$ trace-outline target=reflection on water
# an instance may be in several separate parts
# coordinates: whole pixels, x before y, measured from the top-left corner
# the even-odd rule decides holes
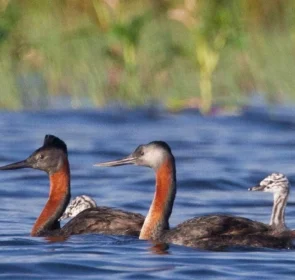
[[[150,247],[150,251],[155,254],[164,255],[169,254],[169,244],[161,243],[155,243],[154,245]],[[153,241],[152,243],[154,243]]]
[[[114,168],[94,168],[93,163],[119,158],[129,154],[140,144],[156,140],[163,140],[169,143],[176,158],[178,185],[178,191],[170,223],[171,227],[194,216],[216,213],[224,213],[238,215],[268,223],[271,213],[272,195],[247,192],[248,187],[255,185],[271,172],[284,172],[288,177],[292,185],[295,180],[294,160],[295,156],[295,110],[275,108],[271,111],[264,108],[253,108],[239,116],[225,116],[203,117],[192,111],[171,115],[162,111],[145,109],[132,111],[111,108],[104,111],[67,111],[25,112],[18,113],[2,112],[0,119],[1,136],[0,151],[0,165],[24,159],[43,143],[44,134],[55,134],[68,144],[72,175],[72,197],[83,194],[91,195],[99,205],[116,207],[146,215],[153,196],[154,175],[152,170],[133,166]],[[46,278],[59,278],[62,274],[65,278],[142,279],[247,279],[260,277],[270,279],[294,274],[294,250],[284,250],[232,248],[224,252],[212,252],[173,245],[155,244],[132,237],[93,235],[73,236],[66,240],[51,240],[29,236],[32,227],[47,199],[49,189],[47,175],[41,171],[24,169],[11,172],[1,172],[1,194],[0,241],[1,250],[0,275],[4,278],[39,278],[46,274]],[[292,218],[295,210],[292,190],[286,212],[287,227],[295,228],[295,223]]]

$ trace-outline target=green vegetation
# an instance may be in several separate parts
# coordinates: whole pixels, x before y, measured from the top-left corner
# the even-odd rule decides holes
[[[262,93],[269,102],[291,101],[295,99],[295,63],[291,63],[295,56],[295,1],[290,0],[98,0],[0,0],[0,81],[1,85],[0,108],[13,109],[31,108],[32,104],[42,107],[48,99],[60,95],[67,95],[75,108],[84,105],[87,99],[90,105],[103,106],[111,102],[123,103],[129,106],[138,106],[159,101],[170,110],[177,110],[188,107],[197,107],[204,113],[209,113],[213,105],[217,105],[227,110],[235,109],[247,103],[248,96],[254,92]]]

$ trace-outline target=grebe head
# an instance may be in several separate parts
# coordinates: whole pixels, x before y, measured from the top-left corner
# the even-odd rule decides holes
[[[49,174],[53,174],[59,170],[63,166],[65,157],[67,159],[67,147],[65,143],[60,139],[52,135],[45,135],[43,146],[38,149],[34,152],[25,160],[0,167],[0,170],[9,170],[25,168],[30,168],[42,170]]]
[[[117,166],[132,164],[142,166],[146,166],[152,168],[156,170],[161,166],[164,161],[170,158],[174,159],[171,150],[169,146],[166,142],[160,141],[154,141],[145,145],[141,145],[136,148],[133,153],[126,157],[122,159],[118,160],[95,164],[95,166],[102,166],[106,167]]]
[[[76,198],[72,200],[61,217],[60,220],[63,220],[68,218],[77,216],[78,214],[86,209],[91,208],[93,208],[97,206],[95,201],[90,197],[86,195],[80,195],[82,196],[77,196]]]
[[[263,179],[258,186],[253,187],[248,189],[250,191],[259,191],[275,193],[288,193],[289,191],[289,182],[287,178],[284,174],[280,173],[272,173],[272,174]]]

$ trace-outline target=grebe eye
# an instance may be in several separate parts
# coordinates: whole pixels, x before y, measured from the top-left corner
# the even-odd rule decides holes
[[[40,154],[38,158],[39,159],[44,159],[44,155],[42,154]]]
[[[144,151],[141,151],[140,154],[142,157],[144,155]]]

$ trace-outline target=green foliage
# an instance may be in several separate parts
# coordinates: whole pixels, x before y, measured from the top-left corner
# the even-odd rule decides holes
[[[151,102],[160,102],[174,111],[185,107],[195,107],[208,114],[214,105],[229,107],[241,106],[246,103],[249,92],[266,92],[266,98],[271,102],[278,102],[294,98],[294,66],[290,63],[295,54],[292,48],[295,39],[294,30],[295,23],[293,13],[295,6],[294,1],[288,0],[182,0],[128,0],[69,0],[57,1],[4,0],[0,4],[0,80],[3,90],[0,99],[0,107],[12,109],[23,108],[28,100],[35,103],[43,98],[47,100],[49,96],[68,95],[74,107],[83,106],[86,99],[96,106],[103,106],[110,102],[122,102],[129,106],[136,106]]]
[[[20,18],[20,7],[13,2],[6,6],[5,12],[0,10],[0,44],[4,42],[7,40],[10,34],[16,26]]]
[[[112,30],[111,31],[111,35],[112,35],[116,38],[128,44],[132,45],[136,47],[139,45],[140,39],[140,35],[142,34],[142,30],[145,24],[148,19],[148,14],[143,14],[145,15],[138,15],[134,17],[129,21],[131,22],[123,23],[118,23],[114,25]]]

